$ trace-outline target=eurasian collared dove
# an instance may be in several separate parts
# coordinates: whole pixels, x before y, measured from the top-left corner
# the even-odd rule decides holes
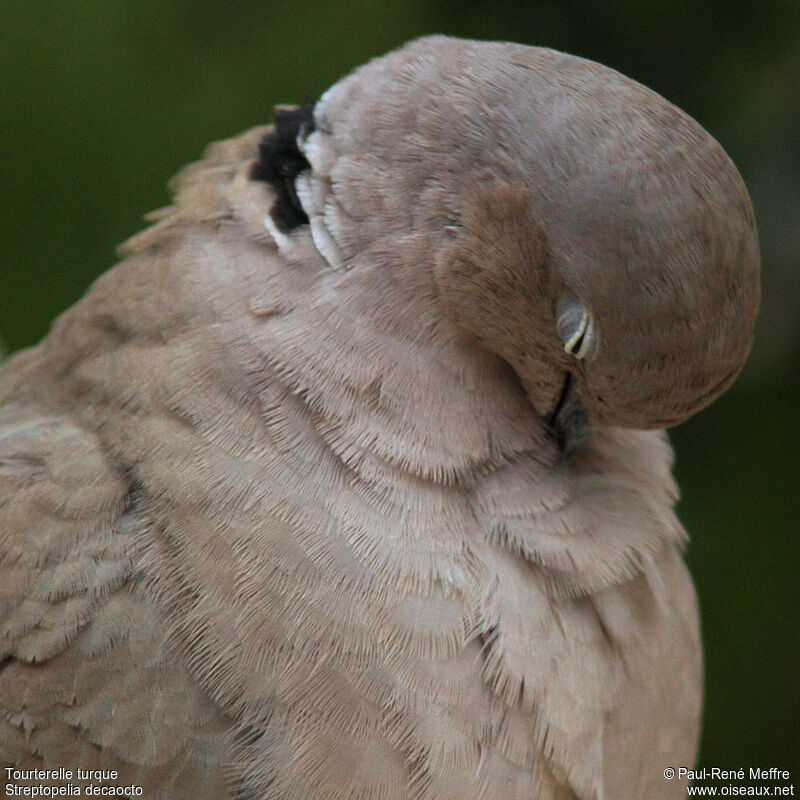
[[[144,797],[258,800],[465,800],[650,800],[683,796],[685,781],[664,779],[664,769],[693,765],[700,721],[702,665],[695,594],[681,555],[686,536],[675,515],[671,449],[662,431],[709,403],[733,381],[749,349],[758,297],[759,254],[752,211],[742,180],[722,149],[699,125],[652,91],[596,63],[544,49],[428,36],[356,70],[310,107],[278,110],[275,123],[214,146],[175,181],[175,204],[124,246],[125,258],[58,320],[44,342],[11,358],[0,379],[0,760],[19,769],[114,769],[105,786],[135,785]],[[27,776],[30,784],[65,781],[64,774]]]

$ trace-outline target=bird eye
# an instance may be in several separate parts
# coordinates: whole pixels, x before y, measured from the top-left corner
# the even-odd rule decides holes
[[[556,306],[556,321],[558,333],[563,342],[565,352],[579,359],[592,359],[596,354],[599,344],[599,340],[596,323],[592,313],[576,296],[565,294],[560,297]]]

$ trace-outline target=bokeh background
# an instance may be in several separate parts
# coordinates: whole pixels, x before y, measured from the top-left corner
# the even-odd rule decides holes
[[[549,46],[601,61],[650,86],[697,118],[726,148],[742,172],[755,205],[763,252],[763,302],[753,354],[738,383],[724,398],[673,433],[682,498],[679,511],[693,538],[688,555],[701,598],[707,665],[707,705],[701,764],[726,768],[779,766],[800,782],[800,662],[798,645],[800,496],[800,6],[798,0],[573,0],[488,3],[484,0],[336,0],[321,4],[256,0],[68,0],[56,3],[3,0],[0,45],[0,332],[7,353],[39,341],[53,317],[76,300],[95,277],[114,263],[114,247],[141,227],[141,214],[167,203],[166,180],[211,142],[270,119],[273,104],[311,100],[351,68],[413,37],[432,32]]]

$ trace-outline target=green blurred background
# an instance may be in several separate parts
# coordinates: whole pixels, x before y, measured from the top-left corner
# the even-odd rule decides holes
[[[701,764],[726,768],[779,766],[800,780],[800,680],[798,650],[798,535],[800,531],[800,375],[797,364],[800,353],[800,2],[796,0],[582,0],[487,3],[468,0],[398,0],[386,4],[356,0],[321,3],[274,3],[252,0],[87,0],[40,3],[3,0],[0,18],[0,189],[0,335],[8,352],[38,342],[53,317],[76,300],[95,277],[114,263],[114,246],[141,227],[141,214],[167,203],[165,181],[209,143],[270,119],[273,104],[312,99],[354,66],[420,34],[433,32],[550,46],[601,61],[650,86],[697,118],[727,149],[749,185],[761,234],[764,296],[753,355],[736,386],[716,404],[673,433],[683,494],[679,511],[692,536],[689,558],[701,597],[707,665],[707,706]]]

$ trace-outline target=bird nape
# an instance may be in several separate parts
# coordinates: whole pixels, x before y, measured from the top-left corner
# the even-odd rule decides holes
[[[702,664],[695,590],[681,556],[687,537],[676,516],[672,453],[664,432],[713,400],[735,378],[749,350],[759,293],[759,257],[752,209],[741,178],[723,150],[695,121],[645,87],[598,63],[540,48],[427,36],[368,64],[333,86],[311,107],[278,110],[274,123],[213,146],[174,182],[174,203],[124,246],[122,262],[101,277],[38,346],[11,357],[0,374],[0,753],[15,785],[79,786],[74,770],[114,770],[104,788],[155,798],[314,800],[498,800],[659,800],[684,796],[685,779],[665,780],[665,767],[694,764],[701,714]]]

